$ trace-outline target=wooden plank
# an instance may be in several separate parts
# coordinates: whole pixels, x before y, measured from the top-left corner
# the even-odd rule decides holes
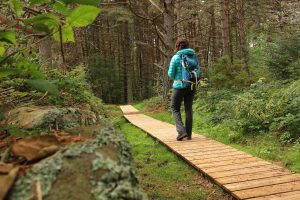
[[[126,105],[122,106],[120,106],[121,109],[124,114],[133,113],[138,113],[139,111],[132,106]]]
[[[186,153],[199,152],[208,151],[206,152],[211,151],[218,151],[228,149],[230,149],[226,146],[216,146],[212,147],[200,147],[188,148],[189,147],[177,149],[172,148],[175,150],[179,153]]]
[[[235,160],[240,160],[244,159],[253,158],[253,156],[246,154],[239,154],[241,155],[231,156],[225,156],[214,158],[202,158],[198,160],[194,160],[193,163],[196,164],[205,164],[209,165],[214,163],[223,161],[225,162],[230,161],[228,162]]]
[[[236,164],[250,163],[253,162],[262,161],[261,159],[251,156],[247,156],[249,157],[244,157],[243,159],[239,158],[231,158],[231,160],[218,160],[214,162],[206,163],[208,162],[196,163],[203,168],[209,168],[219,166],[217,167],[224,166],[230,166]]]
[[[255,167],[247,168],[236,170],[227,171],[221,172],[213,172],[209,173],[210,176],[216,179],[216,178],[227,177],[236,175],[247,174],[251,174],[257,172],[266,171],[274,169],[282,169],[281,167],[270,164],[268,165],[261,166]]]
[[[192,152],[188,152],[178,153],[181,154],[183,156],[200,156],[198,157],[209,155],[213,155],[217,156],[221,153],[225,153],[240,152],[234,149],[221,149],[219,150],[204,151]]]
[[[197,156],[197,154],[195,158],[195,156],[186,156],[184,157],[190,161],[197,160],[198,160],[202,158],[218,158],[224,156],[231,156],[242,155],[245,153],[241,152],[226,152],[221,155],[223,156],[221,156],[218,154],[209,155]]]
[[[260,187],[265,186],[274,185],[282,183],[294,182],[295,181],[300,181],[300,175],[296,174],[286,174],[288,175],[284,175],[276,177],[272,177],[256,180],[254,180],[236,183],[223,185],[231,191],[245,190],[248,189]]]
[[[205,150],[209,151],[220,150],[225,148],[226,149],[234,149],[234,148],[226,146],[227,145],[202,145],[204,146],[200,145],[202,146],[191,146],[177,147],[173,148],[175,147],[169,146],[169,147],[181,153],[182,152],[186,152],[186,153],[197,150],[199,151],[203,151]]]
[[[206,155],[210,155],[219,156],[223,154],[224,153],[244,153],[240,151],[235,149],[225,149],[223,150],[216,151],[212,151],[204,152],[206,151],[198,152],[183,153],[181,154],[188,157],[189,156],[201,156],[199,157]]]
[[[204,167],[200,165],[196,165],[199,166],[208,173],[218,172],[222,172],[236,170],[250,168],[260,166],[271,165],[273,164],[266,161],[261,160],[261,161],[252,162],[248,163],[237,163],[230,165],[221,166],[211,167]]]
[[[291,191],[293,192],[289,192],[272,195],[260,197],[247,199],[250,200],[299,200],[300,198],[300,191]]]
[[[179,146],[177,147],[188,145],[195,145],[200,146],[206,144],[218,144],[218,142],[210,140],[206,138],[198,138],[200,139],[195,140],[197,139],[193,140],[194,139],[190,140],[176,141],[176,140],[165,142],[166,145],[175,146]]]
[[[233,195],[241,199],[247,199],[257,197],[261,197],[266,196],[283,193],[294,191],[300,191],[300,181],[296,181],[294,182],[284,183],[275,185],[259,187],[260,188],[255,188],[251,189],[236,191],[233,192]]]
[[[273,169],[273,170],[254,172],[249,174],[245,174],[229,176],[225,177],[215,178],[215,181],[222,185],[233,183],[240,183],[245,181],[256,180],[272,177],[275,177],[284,175],[291,174],[289,171],[280,169]]]
[[[174,150],[178,151],[182,149],[182,150],[187,149],[201,148],[205,147],[210,148],[214,147],[215,144],[211,143],[207,144],[205,144],[201,145],[203,144],[199,145],[200,144],[196,145],[198,144],[184,145],[180,146],[170,145],[165,145],[168,146],[170,148],[174,149]]]

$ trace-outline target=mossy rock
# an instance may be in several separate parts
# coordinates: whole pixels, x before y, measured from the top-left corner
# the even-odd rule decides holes
[[[45,130],[45,131],[58,128],[61,129],[77,127],[81,125],[88,125],[93,124],[97,122],[97,117],[92,111],[88,110],[82,110],[78,108],[58,108],[51,106],[37,107],[39,106],[28,106],[26,107],[22,107],[16,108],[6,113],[7,123],[12,125],[16,125],[23,129],[30,130]]]
[[[51,157],[43,160],[31,167],[29,171],[23,176],[18,179],[11,191],[8,199],[19,200],[24,200],[29,198],[33,193],[33,186],[38,181],[40,182],[43,198],[47,200],[67,199],[78,200],[87,199],[112,200],[129,199],[136,200],[147,199],[144,193],[140,191],[135,172],[132,167],[132,158],[129,145],[123,136],[115,131],[109,124],[105,128],[94,130],[90,129],[93,133],[94,139],[64,147]]]

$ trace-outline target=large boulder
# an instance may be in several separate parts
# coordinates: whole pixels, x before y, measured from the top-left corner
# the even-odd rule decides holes
[[[95,114],[91,111],[87,110],[82,110],[78,108],[58,108],[51,106],[40,107],[34,106],[29,106],[23,107],[16,108],[6,113],[7,124],[16,125],[23,129],[30,130],[43,130],[60,129],[71,128],[76,127],[82,125],[87,125],[92,124],[97,122],[97,118]]]
[[[52,156],[39,162],[31,167],[26,173],[18,179],[11,191],[7,199],[16,200],[37,199],[40,194],[46,200],[86,200],[90,199],[103,200],[116,200],[125,199],[138,200],[147,199],[143,192],[140,191],[136,177],[135,172],[132,167],[132,158],[129,145],[121,134],[117,133],[113,128],[108,125],[104,128],[102,124],[100,127],[94,126],[94,130],[92,130],[93,139],[80,143],[76,143],[62,148]]]

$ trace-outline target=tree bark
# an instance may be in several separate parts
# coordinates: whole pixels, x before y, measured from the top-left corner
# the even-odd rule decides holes
[[[45,64],[45,71],[47,72],[49,67],[50,69],[52,66],[52,45],[53,41],[52,41],[51,37],[49,37],[43,40],[39,43],[39,52],[42,60]]]
[[[168,65],[173,54],[174,40],[175,33],[174,28],[174,4],[172,0],[165,0],[163,1],[164,9],[163,15],[164,19],[164,23],[165,35],[164,40],[166,52],[166,56],[164,60],[164,65],[165,67],[163,73],[164,73],[163,78],[164,76],[163,83],[163,100],[167,100],[170,87],[170,83],[169,79],[167,75],[168,67]]]
[[[229,0],[220,0],[221,12],[222,33],[223,47],[223,53],[224,55],[228,55],[230,58],[232,62],[233,59],[232,51],[231,36],[231,30],[230,15]]]
[[[245,17],[244,4],[244,0],[236,0],[237,15],[238,29],[239,35],[240,51],[244,61],[244,68],[247,72],[249,75],[250,73],[248,61],[249,61],[248,51],[246,34],[245,27]]]

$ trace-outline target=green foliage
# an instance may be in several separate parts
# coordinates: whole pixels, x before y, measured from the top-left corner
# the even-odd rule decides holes
[[[52,14],[48,13],[44,13],[34,17],[29,18],[24,21],[25,25],[32,25],[35,30],[49,32],[55,30],[58,26],[60,22],[58,17]]]
[[[113,60],[106,60],[102,59],[97,55],[98,56],[91,57],[89,61],[89,63],[87,67],[87,80],[90,84],[93,91],[93,92],[105,102],[117,103],[121,103],[125,102],[124,91],[123,92],[121,88],[125,88],[122,86],[122,77],[120,77],[119,73],[118,68]]]
[[[3,5],[6,12],[5,14],[12,15],[12,23],[20,24],[18,30],[22,29],[27,30],[23,32],[32,32],[33,27],[34,31],[47,33],[54,36],[54,37],[58,42],[62,38],[63,42],[74,42],[74,38],[73,27],[83,27],[92,23],[98,15],[101,10],[97,7],[100,0],[84,0],[68,1],[32,0],[27,1],[15,0],[6,0]],[[4,31],[0,30],[0,67],[7,67],[11,59],[16,59],[16,57],[26,57],[21,53],[28,52],[29,48],[24,48],[23,43],[30,44],[30,37],[22,37],[19,31],[15,33],[14,26],[6,28],[9,30]],[[28,18],[27,15],[21,18],[19,17],[23,13],[23,9],[28,7],[31,9],[40,11],[35,16]],[[12,44],[17,47],[13,49],[6,56],[5,45]],[[20,27],[23,25],[31,27]],[[48,9],[52,7],[54,10]],[[45,6],[47,9],[45,12]],[[22,39],[22,45],[20,42]]]
[[[53,4],[52,3],[52,7],[55,11],[64,15],[69,15],[71,11],[67,6],[67,4],[66,6],[63,2],[57,1]]]
[[[224,57],[219,58],[216,64],[214,64],[213,68],[210,73],[210,80],[212,84],[213,87],[220,88],[240,88],[246,86],[251,82],[247,73],[243,68],[243,61],[236,59],[232,64],[229,57],[228,56],[224,56]]]
[[[40,4],[49,3],[49,0],[29,0],[31,7],[33,5]]]
[[[39,65],[24,57],[18,57],[15,59],[9,59],[5,65],[1,67],[0,68],[0,80],[1,78],[10,79],[16,78],[33,79],[44,79],[45,77],[44,72],[40,69]]]
[[[283,134],[282,138],[287,141],[286,137],[289,136],[289,141],[294,141],[300,137],[300,119],[299,115],[300,111],[300,81],[295,81],[292,83],[285,83],[281,81],[270,83],[264,83],[260,80],[249,89],[242,92],[234,92],[227,90],[211,90],[207,92],[202,92],[199,96],[195,103],[196,112],[211,112],[210,123],[217,125],[231,120],[235,123],[231,125],[232,130],[241,132],[241,133],[249,135],[256,135],[260,133],[273,133],[279,136]]]
[[[134,105],[139,109],[147,108],[148,109],[144,111],[149,111],[153,112],[157,111],[159,112],[165,110],[165,106],[163,104],[163,100],[162,96],[157,96],[159,97],[154,97],[143,101],[138,104]]]
[[[22,138],[30,136],[35,136],[39,135],[38,131],[28,131],[20,128],[20,127],[13,125],[4,125],[0,126],[0,131],[6,131],[11,135],[18,137],[22,137]]]
[[[0,121],[5,119],[5,117],[4,113],[0,112]]]
[[[75,42],[73,29],[72,27],[68,25],[64,25],[61,29],[61,35],[62,33],[61,37],[63,42]],[[60,41],[60,33],[58,32],[54,34],[54,37],[56,41]]]
[[[10,2],[12,9],[18,18],[19,17],[20,17],[23,12],[23,5],[21,1],[19,0],[10,0]]]
[[[16,45],[16,40],[15,33],[11,31],[1,31],[0,29],[0,42],[2,42],[6,44],[9,44]]]
[[[269,68],[271,72],[275,75],[277,79],[299,79],[300,77],[300,60],[299,55],[300,43],[300,39],[299,34],[293,34],[292,36],[286,35],[283,36],[276,39],[275,43],[271,44],[269,50],[270,57],[268,61]]]
[[[52,95],[59,95],[59,91],[57,85],[56,85],[51,82],[47,80],[27,80],[26,83],[33,89],[38,91],[39,92],[47,92]]]
[[[86,76],[84,68],[82,66],[78,66],[73,69],[65,75],[63,75],[56,70],[49,71],[49,78],[54,79],[53,83],[57,86],[60,92],[60,96],[53,96],[50,98],[50,102],[55,105],[66,106],[76,106],[80,107],[85,104],[90,105],[91,109],[98,114],[102,114],[103,110],[103,105],[100,99],[94,96],[91,90],[89,85],[86,81]]]
[[[98,15],[100,13],[100,9],[96,7],[87,5],[83,5],[78,7],[73,11],[71,12],[69,16],[67,16],[66,21],[68,25],[75,27],[83,27],[88,25],[92,23]]]
[[[74,3],[82,4],[91,5],[98,6],[98,5],[100,1],[101,0],[60,0],[67,4]]]

